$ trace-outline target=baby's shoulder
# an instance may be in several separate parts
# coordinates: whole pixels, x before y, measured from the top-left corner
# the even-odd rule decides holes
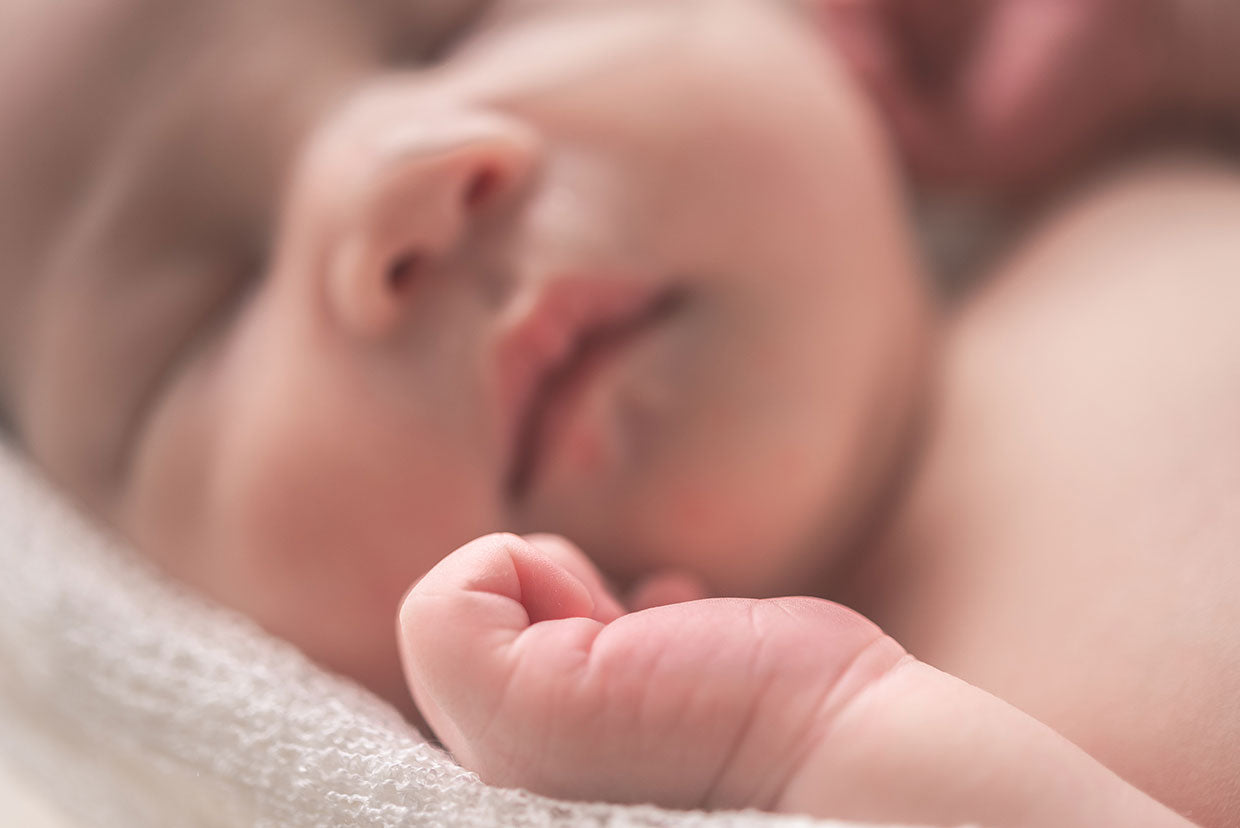
[[[919,616],[928,623],[922,641],[905,641],[937,664],[1008,699],[1056,727],[1134,782],[1172,803],[1216,802],[1240,771],[1234,751],[1240,732],[1234,700],[1240,693],[1240,601],[1240,427],[1240,172],[1213,162],[1179,158],[1142,167],[1090,191],[1038,230],[957,318],[947,347],[941,408],[903,536],[915,533],[937,559],[940,598],[926,601]]]

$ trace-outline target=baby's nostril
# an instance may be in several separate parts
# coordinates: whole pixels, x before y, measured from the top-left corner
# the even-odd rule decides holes
[[[501,177],[498,171],[492,168],[484,168],[475,174],[470,181],[464,196],[466,207],[471,210],[475,210],[485,207],[500,189]]]
[[[408,252],[396,258],[388,269],[387,282],[390,290],[398,294],[405,292],[414,282],[422,263],[422,256],[416,252]]]

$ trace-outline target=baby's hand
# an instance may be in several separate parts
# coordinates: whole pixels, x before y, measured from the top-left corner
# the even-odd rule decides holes
[[[1060,737],[992,697],[915,661],[868,620],[838,605],[816,599],[702,600],[625,614],[583,555],[560,539],[481,538],[446,558],[412,590],[400,614],[403,653],[409,685],[423,714],[459,761],[493,784],[526,788],[561,798],[653,803],[679,808],[759,808],[855,819],[1005,825],[1184,824],[1172,814],[1125,784]]]
[[[675,807],[775,807],[797,767],[850,696],[896,664],[905,654],[870,622],[836,605],[809,599],[696,601],[624,615],[583,556],[563,542],[540,538],[540,547],[512,536],[492,536],[470,544],[441,563],[410,594],[401,615],[407,676],[420,710],[458,759],[493,784],[530,788],[554,796],[629,802],[652,801]]]

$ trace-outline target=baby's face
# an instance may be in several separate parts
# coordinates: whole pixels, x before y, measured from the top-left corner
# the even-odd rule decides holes
[[[327,664],[399,697],[392,622],[399,596],[433,563],[466,540],[496,530],[559,532],[573,539],[622,584],[663,566],[693,569],[721,592],[803,591],[861,520],[894,459],[916,391],[924,328],[920,288],[882,140],[808,15],[768,0],[536,0],[502,3],[428,70],[401,57],[418,23],[399,17],[400,3],[125,1],[98,11],[43,12],[0,87],[0,126],[18,142],[0,176],[22,184],[23,203],[4,205],[4,390],[22,439],[52,474],[172,573],[245,612]]]

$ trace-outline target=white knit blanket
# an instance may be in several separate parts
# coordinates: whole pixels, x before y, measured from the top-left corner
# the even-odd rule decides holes
[[[0,759],[79,824],[128,828],[186,826],[600,826],[656,828],[687,826],[802,826],[826,824],[750,813],[728,814],[675,813],[654,809],[559,803],[521,792],[489,788],[426,741],[391,708],[350,681],[321,671],[291,646],[266,635],[249,622],[178,588],[76,516],[7,450],[0,448]]]

